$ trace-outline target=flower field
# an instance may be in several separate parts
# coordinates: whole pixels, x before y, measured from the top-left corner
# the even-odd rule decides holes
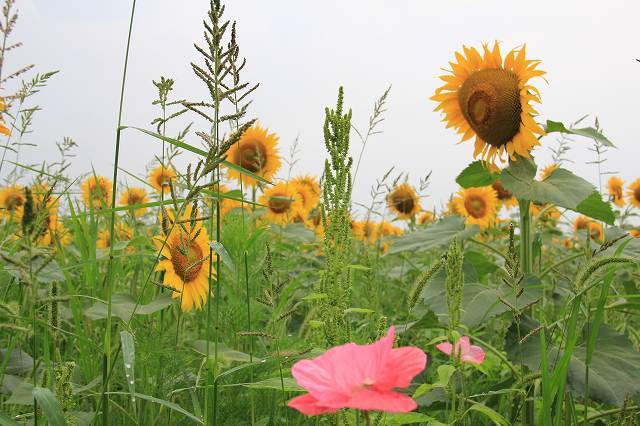
[[[135,1],[126,46],[117,125],[113,131],[113,170],[99,171],[89,166],[79,176],[71,173],[76,143],[67,138],[57,144],[58,158],[44,158],[35,165],[20,159],[26,135],[39,132],[34,102],[57,72],[35,74],[31,64],[9,72],[3,65],[15,48],[22,48],[13,31],[19,24],[16,0],[5,0],[0,18],[3,40],[0,64],[0,147],[0,425],[505,425],[640,425],[640,171],[632,178],[600,170],[606,150],[616,148],[596,120],[583,117],[570,125],[539,114],[546,74],[543,54],[533,46],[473,40],[441,59],[443,70],[428,70],[426,75],[440,75],[436,92],[420,94],[442,121],[450,140],[437,142],[435,149],[445,151],[458,142],[466,149],[468,166],[458,171],[445,204],[426,208],[430,182],[437,178],[426,168],[420,180],[392,168],[373,183],[368,204],[354,202],[355,181],[367,144],[382,132],[391,87],[376,100],[368,120],[368,128],[356,128],[349,104],[349,87],[335,87],[335,101],[324,109],[322,170],[319,174],[294,169],[296,150],[287,158],[277,130],[252,114],[251,101],[260,96],[259,84],[244,78],[252,58],[243,58],[239,44],[243,16],[233,17],[219,0],[211,0],[190,68],[201,87],[199,99],[180,99],[171,77],[154,80],[156,98],[140,101],[153,104],[158,114],[147,126],[133,126],[122,119]],[[594,147],[597,182],[573,173],[570,149],[576,140]],[[124,140],[132,135],[144,138],[147,170],[123,169]],[[552,151],[553,162],[537,162],[539,151]]]

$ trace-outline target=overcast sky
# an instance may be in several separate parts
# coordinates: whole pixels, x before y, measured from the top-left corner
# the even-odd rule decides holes
[[[322,133],[325,106],[334,104],[338,86],[344,85],[347,105],[353,108],[354,125],[365,132],[374,101],[392,83],[382,134],[374,136],[367,147],[355,189],[355,200],[367,203],[370,185],[392,166],[409,173],[410,181],[417,185],[420,177],[433,170],[424,207],[439,207],[456,188],[454,177],[472,158],[473,143],[457,145],[458,137],[443,125],[429,98],[439,84],[438,76],[462,44],[480,46],[482,42],[501,41],[503,52],[526,42],[529,57],[541,59],[548,82],[536,81],[543,94],[540,123],[547,119],[569,122],[590,113],[589,126],[597,114],[606,133],[619,149],[608,151],[605,169],[619,172],[627,182],[640,176],[640,141],[637,135],[640,92],[640,50],[637,27],[640,10],[639,1],[451,1],[366,0],[283,1],[235,0],[228,2],[226,17],[238,21],[238,38],[242,53],[248,60],[244,78],[260,84],[249,114],[280,136],[280,152],[287,157],[292,142],[299,136],[300,160],[293,171],[320,175],[324,156]],[[14,40],[22,41],[25,46],[8,54],[7,69],[34,62],[38,71],[61,70],[33,101],[43,108],[35,118],[34,132],[25,141],[39,145],[22,149],[21,159],[32,164],[56,156],[55,142],[68,135],[80,144],[71,175],[89,172],[92,164],[98,174],[111,174],[119,92],[131,3],[123,0],[17,0],[20,16]],[[198,59],[192,43],[202,41],[202,21],[209,1],[137,0],[124,108],[124,124],[150,128],[158,109],[150,104],[157,92],[151,81],[163,76],[175,79],[174,98],[205,98],[206,92],[192,72],[188,62]],[[124,133],[120,165],[141,175],[159,148],[158,142],[140,134]],[[596,184],[596,167],[584,163],[593,159],[589,141],[577,137],[572,145],[570,169]],[[556,147],[555,136],[546,137],[536,155],[543,166],[550,160],[549,146]],[[361,146],[354,133],[351,138],[355,157]]]

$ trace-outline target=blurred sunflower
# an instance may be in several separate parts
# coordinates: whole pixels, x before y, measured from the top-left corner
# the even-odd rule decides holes
[[[424,224],[428,222],[434,222],[436,219],[434,212],[430,211],[427,210],[420,214],[417,221],[420,225]]]
[[[624,207],[625,203],[623,195],[623,187],[624,181],[619,177],[615,176],[611,176],[608,181],[608,192],[611,199],[614,204],[619,207]]]
[[[474,157],[480,156],[490,164],[495,165],[496,156],[502,163],[505,152],[514,161],[516,154],[530,158],[529,152],[540,143],[536,135],[544,135],[544,130],[532,119],[538,112],[530,105],[530,101],[540,103],[539,90],[528,83],[530,79],[544,75],[543,71],[536,69],[541,61],[526,59],[526,47],[512,50],[502,59],[498,43],[496,41],[491,51],[487,44],[483,44],[484,54],[480,54],[476,48],[463,46],[463,54],[455,52],[457,63],[450,61],[451,71],[439,78],[446,83],[439,88],[431,99],[440,103],[435,110],[443,112],[447,127],[453,127],[462,137],[462,142],[475,137]]]
[[[153,239],[156,248],[162,253],[163,258],[156,267],[156,271],[164,272],[163,284],[177,290],[172,293],[172,297],[181,301],[181,309],[186,312],[190,311],[194,306],[199,309],[207,303],[209,286],[209,276],[216,273],[209,266],[209,248],[208,243],[209,239],[207,231],[200,220],[196,220],[192,227],[191,219],[192,207],[188,205],[180,219],[182,223],[176,223],[169,227],[168,235],[156,235]],[[168,220],[174,223],[175,219],[173,212],[168,212]]]
[[[166,193],[170,191],[169,182],[176,178],[176,174],[175,170],[171,167],[160,164],[149,172],[148,181],[158,192]]]
[[[598,242],[603,242],[604,240],[604,232],[602,224],[598,222],[594,221],[590,221],[588,224],[588,227],[590,238]]]
[[[502,185],[500,181],[497,181],[492,184],[492,188],[495,190],[498,200],[505,208],[510,209],[518,205],[518,201],[512,194],[512,193],[505,189]]]
[[[133,237],[133,229],[127,225],[122,223],[115,224],[115,229],[116,241],[130,241]],[[98,232],[96,243],[96,248],[100,249],[104,249],[109,248],[110,244],[110,229],[105,229]]]
[[[267,207],[266,211],[263,217],[268,221],[281,225],[291,223],[293,219],[303,208],[303,204],[302,199],[298,193],[296,185],[291,185],[285,182],[282,182],[272,187],[265,190],[259,201],[259,202]]]
[[[631,229],[629,232],[630,235],[635,238],[640,238],[640,229]]]
[[[320,198],[320,186],[316,178],[311,176],[300,176],[290,180],[290,184],[296,185],[303,200],[303,206],[305,210],[309,212],[319,204]]]
[[[4,134],[4,135],[8,136],[11,134],[10,130],[6,127],[3,119],[2,118],[2,113],[7,110],[6,109],[6,102],[5,104],[4,98],[0,97],[0,134]]]
[[[397,219],[406,220],[415,216],[421,209],[418,196],[414,188],[407,183],[402,183],[404,184],[397,185],[392,191],[387,194],[387,203],[390,210],[396,215]]]
[[[388,251],[391,243],[388,239],[388,237],[400,236],[404,233],[403,229],[390,223],[386,221],[380,223],[378,230],[378,234],[381,240],[380,247],[384,252]]]
[[[492,225],[495,220],[498,200],[496,192],[491,186],[461,189],[456,197],[452,201],[454,207],[457,213],[466,218],[466,223],[470,225],[475,224],[484,229]]]
[[[23,206],[25,202],[25,197],[23,188],[17,185],[12,185],[0,189],[0,217],[6,217],[11,218],[15,221],[20,221],[22,216]]]
[[[540,180],[543,181],[550,177],[559,167],[560,165],[557,163],[552,163],[543,168],[541,172]]]
[[[538,216],[543,213],[543,215],[540,219],[544,221],[552,220],[556,220],[560,218],[561,214],[559,210],[554,206],[547,203],[540,203],[532,202],[530,208],[531,208],[531,212],[533,216]]]
[[[147,191],[142,188],[131,187],[133,188],[128,188],[121,194],[120,203],[123,206],[132,206],[140,204],[144,204],[149,202],[147,195]],[[138,208],[132,211],[135,217],[139,217],[145,214],[147,210],[147,207]]]
[[[220,212],[221,216],[224,216],[231,211],[238,208],[243,208],[246,210],[250,209],[250,205],[248,203],[239,201],[235,199],[224,197],[220,197]],[[223,184],[219,184],[219,191],[221,195],[226,194],[230,192],[229,188]],[[216,193],[218,190],[218,185],[214,184],[211,188],[211,192]],[[215,204],[213,204],[211,208],[215,209]],[[243,198],[240,194],[237,198]],[[215,211],[212,213],[215,214]],[[213,197],[211,200],[213,201]]]
[[[640,178],[638,178],[638,179],[628,186],[627,197],[628,197],[629,203],[636,207],[640,207]]]
[[[355,238],[361,241],[366,244],[375,244],[378,238],[378,226],[376,223],[369,221],[352,221],[352,231]]]
[[[56,242],[59,242],[61,246],[66,246],[70,244],[72,237],[70,231],[65,227],[63,223],[56,220],[56,221],[48,226],[45,230],[38,238],[36,242],[38,246],[50,246]]]
[[[586,230],[591,219],[583,215],[577,217],[574,221],[573,226],[574,233],[576,233],[581,230]]]
[[[269,134],[267,129],[262,128],[257,124],[245,131],[237,143],[232,145],[227,152],[227,160],[232,163],[241,167],[267,180],[271,180],[280,167],[281,163],[277,148],[278,136],[274,133]],[[236,170],[228,168],[228,176],[242,182],[247,185],[257,185],[257,180]]]
[[[81,188],[85,205],[94,209],[101,209],[103,206],[110,207],[112,190],[112,182],[107,178],[103,176],[97,176],[91,175],[82,183]]]

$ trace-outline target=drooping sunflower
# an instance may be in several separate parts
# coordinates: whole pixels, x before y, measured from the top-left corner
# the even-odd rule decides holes
[[[543,181],[550,177],[559,167],[560,165],[557,163],[551,163],[542,169],[541,173],[540,180]]]
[[[608,189],[609,195],[612,201],[616,206],[620,207],[624,207],[625,201],[623,195],[623,189],[624,181],[619,177],[615,176],[611,176],[608,181]]]
[[[91,175],[83,182],[81,186],[84,202],[87,207],[91,207],[94,209],[101,209],[103,206],[110,207],[112,195],[112,182],[107,178],[103,176],[97,176]]]
[[[418,195],[413,187],[407,183],[403,183],[396,186],[392,191],[387,194],[387,203],[390,210],[396,215],[397,219],[404,220],[412,219],[421,209]]]
[[[6,127],[3,119],[2,118],[2,114],[6,109],[6,104],[4,100],[4,98],[0,97],[0,134],[5,134],[3,135],[9,136],[11,133],[10,129]]]
[[[304,210],[302,199],[297,190],[297,186],[286,182],[282,182],[274,186],[265,190],[258,202],[268,207],[263,217],[266,220],[281,225],[291,223],[300,210]]]
[[[511,192],[510,192],[503,187],[500,181],[497,181],[492,184],[492,187],[495,191],[499,202],[508,210],[518,205],[518,202]]]
[[[574,233],[576,233],[581,230],[586,230],[591,219],[583,215],[577,217],[574,221],[573,226]]]
[[[466,223],[470,225],[475,224],[484,229],[489,227],[495,221],[496,215],[498,198],[495,190],[490,186],[461,189],[456,197],[452,200],[455,209],[457,213],[466,218]]]
[[[295,185],[303,202],[303,208],[308,212],[317,207],[320,200],[320,186],[315,177],[307,176],[300,176],[290,180],[289,183]]]
[[[170,191],[169,182],[173,180],[177,176],[175,170],[171,167],[160,164],[149,172],[148,181],[158,192],[162,192],[166,193]]]
[[[227,160],[236,165],[240,166],[254,174],[267,180],[271,180],[280,167],[281,162],[277,147],[278,137],[275,133],[268,133],[268,130],[256,125],[246,130],[237,143],[233,144],[227,152]],[[257,180],[236,170],[228,168],[228,177],[241,181],[247,185],[257,185]]]
[[[628,196],[629,203],[636,207],[640,207],[640,177],[633,182],[633,183],[629,185],[627,193],[627,198]]]
[[[490,164],[495,165],[496,158],[502,162],[505,152],[513,160],[516,154],[529,158],[529,152],[540,143],[536,135],[544,135],[544,130],[532,119],[538,112],[530,105],[530,101],[540,103],[539,90],[528,83],[530,79],[544,75],[543,71],[536,69],[541,61],[526,59],[525,47],[509,51],[503,61],[497,41],[492,50],[484,43],[482,56],[476,48],[463,46],[463,54],[455,52],[457,62],[450,62],[451,68],[450,73],[439,78],[446,83],[439,88],[431,99],[439,103],[435,110],[443,112],[447,127],[453,127],[462,137],[462,142],[475,137],[474,157],[480,156]]]
[[[425,211],[419,215],[418,220],[417,220],[420,225],[424,224],[428,222],[433,222],[436,220],[436,216],[434,212],[426,210],[427,211]]]
[[[177,290],[172,293],[172,297],[181,301],[181,309],[187,313],[194,307],[199,310],[208,300],[209,279],[210,275],[216,272],[209,267],[209,257],[208,234],[206,228],[202,226],[202,221],[196,220],[192,227],[191,217],[192,207],[187,205],[180,219],[181,223],[170,224],[168,234],[155,236],[153,240],[156,247],[161,253],[163,258],[156,267],[156,271],[164,271],[163,284]],[[172,222],[176,221],[171,211],[168,218]]]
[[[130,241],[133,237],[133,229],[127,225],[123,223],[119,223],[115,225],[115,231],[116,241]],[[105,229],[98,232],[98,236],[96,243],[96,248],[101,249],[105,249],[110,247],[110,229]]]
[[[17,185],[12,185],[0,189],[0,217],[6,217],[11,218],[15,221],[19,221],[22,216],[23,206],[25,202],[25,197],[23,188]]]
[[[127,189],[121,194],[120,203],[123,206],[131,206],[148,203],[149,199],[147,195],[147,191],[143,188],[132,187]],[[133,210],[134,217],[139,217],[145,214],[147,210],[146,206],[141,208],[137,208]]]

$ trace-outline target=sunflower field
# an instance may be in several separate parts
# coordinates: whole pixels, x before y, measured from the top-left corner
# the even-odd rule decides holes
[[[257,83],[245,80],[246,60],[240,52],[235,23],[220,0],[211,0],[190,66],[201,87],[201,99],[178,99],[172,78],[155,79],[157,117],[147,126],[130,126],[122,117],[135,0],[127,40],[117,125],[113,134],[113,169],[103,174],[89,167],[79,176],[68,173],[75,141],[67,139],[57,145],[61,157],[33,165],[19,159],[24,135],[38,131],[30,101],[45,89],[54,72],[28,77],[11,94],[5,86],[30,74],[30,65],[8,75],[2,65],[15,46],[12,31],[19,22],[14,0],[5,0],[0,19],[3,40],[0,63],[0,144],[2,148],[0,200],[0,425],[568,425],[640,425],[640,176],[626,181],[617,175],[602,175],[603,186],[574,174],[566,155],[571,140],[582,139],[599,154],[614,145],[598,124],[556,122],[538,115],[545,63],[529,54],[535,46],[476,41],[443,58],[439,89],[421,95],[440,117],[451,138],[435,150],[460,141],[467,149],[468,166],[458,172],[447,203],[439,208],[427,208],[424,201],[431,174],[416,182],[390,169],[372,187],[369,205],[353,202],[354,183],[368,138],[380,133],[390,89],[377,99],[365,130],[355,128],[347,88],[335,87],[335,102],[324,109],[322,173],[293,173],[276,130],[252,115],[251,101],[261,95]],[[149,170],[129,171],[120,166],[124,140],[134,134],[146,140]],[[552,164],[536,164],[536,153],[544,147],[555,147]],[[178,128],[183,119],[196,124]]]

